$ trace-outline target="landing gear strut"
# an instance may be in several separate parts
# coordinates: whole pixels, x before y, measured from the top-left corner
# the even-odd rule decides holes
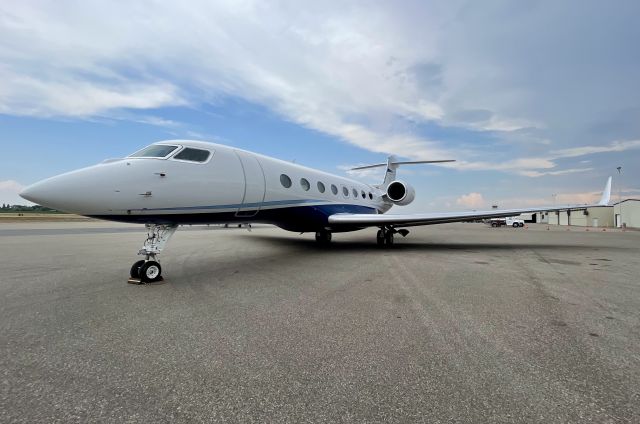
[[[394,243],[394,234],[397,233],[405,237],[408,235],[409,231],[405,229],[400,229],[398,230],[390,226],[388,227],[382,227],[377,233],[377,238],[376,236],[378,246],[386,246],[391,247]]]
[[[132,265],[130,273],[131,278],[130,282],[141,283],[146,283],[160,281],[162,280],[162,269],[158,257],[168,241],[177,229],[177,225],[167,225],[147,224],[146,226],[148,233],[142,249],[138,253],[146,258],[138,261]]]
[[[332,238],[332,235],[330,231],[318,231],[320,232],[316,232],[315,239],[316,237],[316,242],[317,242],[322,245],[326,245],[330,243]]]
[[[377,246],[392,246],[394,242],[394,229],[386,227],[382,227],[377,233]]]

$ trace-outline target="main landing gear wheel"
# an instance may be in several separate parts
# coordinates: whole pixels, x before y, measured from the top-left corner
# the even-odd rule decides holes
[[[378,230],[376,240],[377,240],[377,244],[378,246],[382,246],[385,245],[385,235],[383,231],[382,230]]]
[[[325,245],[330,243],[332,238],[332,236],[331,232],[325,231],[318,231],[320,232],[316,232],[315,238],[318,243],[321,244]]]
[[[138,279],[140,278],[140,270],[141,266],[145,263],[145,260],[139,260],[133,264],[131,268],[130,273],[131,278]]]
[[[394,242],[394,231],[393,229],[389,229],[383,228],[385,229],[378,230],[376,238],[377,244],[379,246],[392,246]]]
[[[162,271],[161,266],[158,262],[154,261],[147,261],[139,268],[139,273],[141,281],[147,283],[154,282],[158,281],[162,279],[161,273]]]

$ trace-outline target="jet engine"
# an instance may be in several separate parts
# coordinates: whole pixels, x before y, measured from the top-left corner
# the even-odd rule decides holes
[[[402,206],[410,204],[415,198],[415,191],[413,187],[402,181],[396,180],[387,185],[386,195],[389,200],[395,204]]]

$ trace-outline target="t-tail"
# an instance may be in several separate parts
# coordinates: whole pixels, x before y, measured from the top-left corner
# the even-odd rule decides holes
[[[399,161],[396,156],[390,155],[386,163],[380,163],[352,168],[352,170],[361,170],[387,166],[386,167],[386,171],[383,183],[378,187],[384,190],[386,190],[388,186],[396,180],[396,171],[398,167],[402,165],[425,164],[442,163],[455,162],[455,160],[438,160],[416,161]]]

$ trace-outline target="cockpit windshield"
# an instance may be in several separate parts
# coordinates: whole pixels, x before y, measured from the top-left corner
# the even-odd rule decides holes
[[[163,158],[167,156],[178,148],[178,146],[168,145],[162,145],[156,144],[147,147],[137,152],[130,155],[129,157],[136,157],[143,158],[141,157],[150,158]]]
[[[197,162],[202,163],[207,161],[210,155],[210,151],[192,148],[188,148],[188,147],[183,150],[174,156],[173,159],[193,162]]]

